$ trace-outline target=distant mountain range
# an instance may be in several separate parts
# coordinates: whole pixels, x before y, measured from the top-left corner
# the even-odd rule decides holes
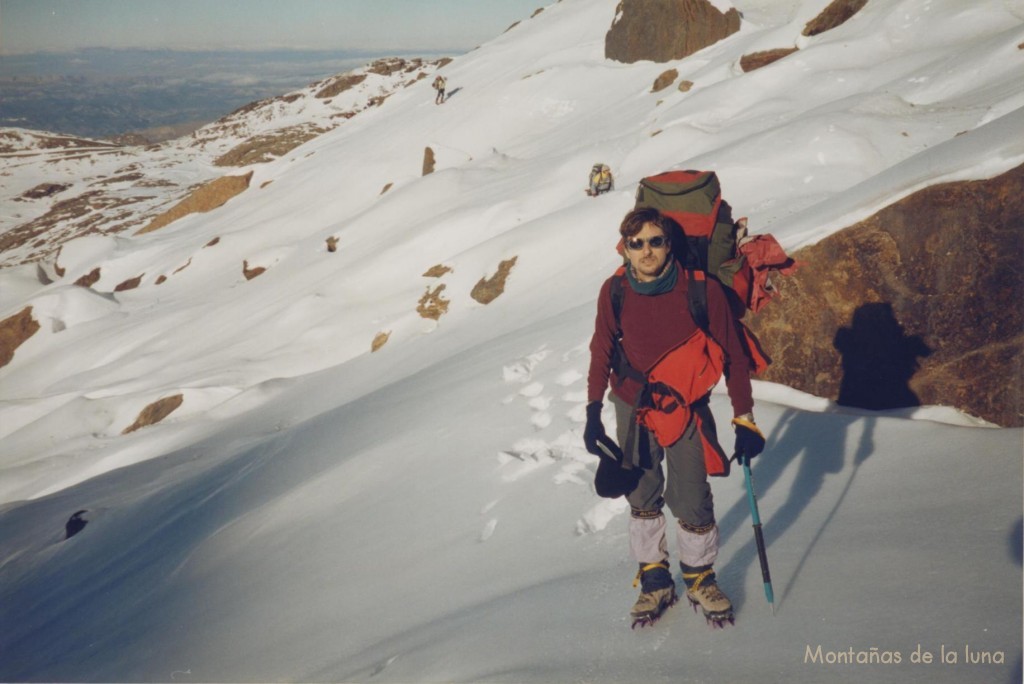
[[[71,53],[4,56],[0,61],[0,125],[57,132],[93,138],[114,138],[127,134],[138,134],[150,142],[160,142],[182,136],[250,102],[302,87],[316,80],[351,69],[383,55],[375,52],[328,51],[202,52],[91,49]]]

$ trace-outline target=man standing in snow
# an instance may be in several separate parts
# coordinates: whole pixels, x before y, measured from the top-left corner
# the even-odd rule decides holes
[[[753,421],[749,358],[722,286],[715,280],[700,280],[705,283],[707,324],[704,330],[691,313],[691,290],[698,293],[697,274],[686,270],[672,255],[670,239],[675,223],[652,208],[641,208],[627,214],[620,227],[627,265],[604,283],[599,296],[595,330],[590,345],[587,417],[584,439],[587,450],[615,468],[631,472],[630,486],[625,495],[631,507],[629,530],[631,551],[639,566],[640,595],[632,610],[633,626],[650,624],[677,600],[666,541],[667,521],[662,509],[666,503],[676,521],[674,527],[688,600],[701,607],[709,620],[717,624],[733,619],[732,604],[717,586],[713,565],[719,548],[707,463],[728,472],[728,461],[718,445],[714,421],[708,406],[710,391],[724,372],[735,418],[736,452],[753,458],[764,448],[764,439]],[[620,448],[607,436],[601,420],[602,402],[610,380]]]
[[[433,87],[436,91],[435,104],[442,104],[445,100],[446,79],[442,75],[438,74],[433,82]]]

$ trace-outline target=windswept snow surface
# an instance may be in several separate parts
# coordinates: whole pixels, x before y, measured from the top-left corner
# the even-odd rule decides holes
[[[674,682],[1020,682],[1021,674],[1022,430],[995,428],[943,406],[877,413],[853,410],[776,385],[756,383],[757,417],[770,442],[753,468],[775,591],[775,615],[765,601],[742,477],[713,481],[723,546],[716,567],[739,613],[736,627],[716,632],[681,604],[650,629],[630,631],[627,614],[634,597],[625,503],[598,499],[591,484],[597,460],[582,449],[587,351],[598,287],[616,265],[615,232],[640,177],[667,168],[715,168],[737,213],[791,247],[812,243],[916,189],[947,180],[987,178],[1024,163],[1024,7],[1019,1],[904,0],[869,4],[845,25],[811,39],[798,34],[827,2],[731,2],[748,17],[741,32],[679,63],[626,65],[603,60],[603,43],[617,0],[564,0],[445,67],[451,99],[435,107],[428,77],[274,162],[255,166],[251,189],[222,207],[140,237],[88,237],[65,246],[63,279],[41,286],[32,266],[0,270],[0,319],[31,305],[42,327],[0,372],[0,677],[7,681]],[[144,405],[179,393],[184,403],[162,423],[122,436]],[[474,284],[517,256],[504,293],[486,307],[468,296]],[[752,74],[737,67],[743,53],[797,44],[801,51]],[[593,200],[583,194],[588,168],[606,162],[615,171],[617,191]],[[415,312],[419,297],[440,284],[450,310],[436,322]],[[654,78],[672,66],[695,87],[650,93]],[[728,446],[729,399],[717,392],[711,402]],[[90,290],[68,284],[98,265],[103,278]],[[86,528],[64,541],[64,522],[83,509]],[[142,273],[140,288],[110,295],[115,284]],[[427,146],[437,154],[436,172],[419,175]],[[268,270],[249,282],[242,276],[242,261]],[[438,263],[453,269],[437,279],[421,275]],[[370,344],[381,331],[391,336],[375,354]]]

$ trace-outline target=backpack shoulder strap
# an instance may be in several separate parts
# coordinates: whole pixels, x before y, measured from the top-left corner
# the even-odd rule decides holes
[[[695,269],[686,269],[688,280],[688,301],[690,313],[699,328],[709,335],[709,321],[706,274],[703,270]]]
[[[625,275],[624,270],[620,267],[615,273],[610,285],[610,296],[617,332],[621,338],[621,315],[625,294]]]
[[[633,368],[626,357],[622,344],[623,335],[621,321],[621,316],[625,295],[625,274],[623,269],[618,269],[610,283],[610,295],[616,329],[612,359],[612,370],[619,376],[623,378],[628,377],[642,384],[646,383],[646,375]]]

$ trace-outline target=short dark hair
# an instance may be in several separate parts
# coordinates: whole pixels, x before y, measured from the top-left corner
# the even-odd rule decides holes
[[[620,234],[625,240],[634,237],[643,229],[644,224],[650,223],[660,228],[665,237],[671,241],[673,230],[674,221],[670,218],[661,214],[658,210],[651,207],[634,208],[625,215],[619,229]]]

